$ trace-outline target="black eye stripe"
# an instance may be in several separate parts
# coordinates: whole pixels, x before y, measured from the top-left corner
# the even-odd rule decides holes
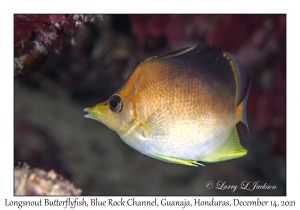
[[[109,100],[109,107],[111,111],[115,113],[119,113],[122,109],[123,107],[123,103],[121,98],[119,97],[121,96],[116,95],[112,95]]]

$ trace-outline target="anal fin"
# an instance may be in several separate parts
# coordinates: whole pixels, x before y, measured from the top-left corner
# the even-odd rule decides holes
[[[147,154],[154,158],[159,160],[171,163],[177,164],[181,164],[185,165],[190,166],[198,167],[199,165],[204,166],[204,165],[200,163],[195,160],[184,160],[171,157],[169,157],[165,156],[150,152],[150,153]]]
[[[241,157],[247,154],[247,150],[241,145],[236,126],[234,126],[229,136],[225,141],[223,145],[222,145],[218,148],[211,154],[200,160],[202,160],[206,162],[214,162],[223,161],[227,160]]]

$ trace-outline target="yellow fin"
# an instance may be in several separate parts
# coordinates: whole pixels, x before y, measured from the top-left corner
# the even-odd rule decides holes
[[[165,156],[150,152],[151,153],[147,153],[152,157],[159,160],[171,163],[180,164],[191,166],[198,167],[198,165],[204,166],[204,165],[200,163],[195,160],[185,160],[169,157]]]
[[[202,159],[203,161],[208,162],[214,162],[223,161],[231,159],[238,158],[247,154],[247,150],[240,144],[240,140],[237,132],[236,125],[232,130],[231,134],[229,136],[225,141],[226,142],[212,153],[214,154],[211,154]]]

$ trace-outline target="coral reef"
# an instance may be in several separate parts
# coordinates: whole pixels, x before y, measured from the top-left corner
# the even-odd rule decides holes
[[[64,15],[60,14],[54,15],[42,15],[36,14],[32,15],[20,14],[16,14],[14,17],[14,72],[15,77],[21,77],[38,69],[51,51],[55,50],[56,54],[60,52],[64,45],[74,42],[74,38],[78,31],[78,26],[85,22],[93,22],[97,19],[101,19],[102,15]]]
[[[23,166],[15,168],[14,173],[14,195],[72,195],[81,195],[81,190],[74,187],[74,185],[60,175],[54,172],[54,170],[47,172],[43,170],[35,168],[31,169],[27,164],[23,164]]]
[[[57,172],[64,175],[68,180],[72,177],[69,171],[68,165],[65,164],[64,157],[61,153],[61,150],[58,143],[58,139],[53,136],[47,129],[47,127],[44,127],[38,124],[32,124],[27,121],[17,120],[14,123],[15,134],[14,137],[14,145],[15,143],[14,154],[15,160],[14,164],[18,165],[19,161],[28,162],[35,167],[40,168],[47,170],[56,169]]]

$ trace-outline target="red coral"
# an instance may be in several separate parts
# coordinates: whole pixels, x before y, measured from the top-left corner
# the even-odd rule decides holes
[[[172,44],[187,42],[191,40],[193,35],[197,29],[200,22],[207,20],[207,16],[203,15],[129,15],[132,25],[132,30],[133,34],[137,37],[140,42],[145,42],[147,38],[157,38],[165,36],[168,42]]]
[[[216,45],[227,51],[234,52],[243,44],[249,39],[255,30],[263,24],[267,17],[266,15],[224,15],[224,17],[217,27],[213,30],[207,34],[207,42],[210,44]]]
[[[48,32],[53,32],[53,28],[50,22],[50,20],[49,15],[15,15],[14,18],[15,18],[14,31],[14,38],[15,38],[14,42],[15,44],[21,42],[21,41],[25,41],[37,33],[41,36],[44,43],[47,43],[47,39],[44,37],[43,33]]]
[[[15,55],[15,77],[21,77],[37,69],[45,59],[48,53],[55,49],[61,49],[65,45],[69,43],[71,38],[78,32],[77,26],[83,22],[93,21],[101,16],[97,15],[70,15],[66,14],[52,15],[14,15],[14,33]]]

